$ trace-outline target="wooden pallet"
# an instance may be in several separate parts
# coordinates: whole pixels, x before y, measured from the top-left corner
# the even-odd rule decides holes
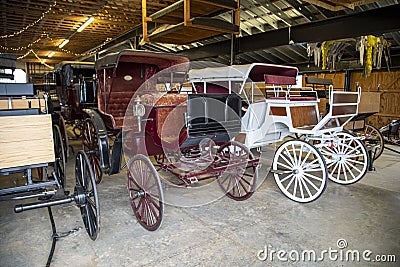
[[[221,34],[232,33],[239,34],[239,5],[237,0],[216,0],[212,1],[204,0],[181,0],[159,11],[147,16],[146,5],[146,0],[142,0],[142,13],[143,35],[142,43],[147,42],[153,42],[177,44],[183,45]],[[232,23],[211,17],[217,14],[225,12],[233,10],[235,14]],[[153,22],[159,25],[157,29],[149,34],[148,30],[148,22]]]

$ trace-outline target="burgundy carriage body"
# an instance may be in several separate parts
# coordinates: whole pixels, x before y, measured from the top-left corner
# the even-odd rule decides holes
[[[108,55],[96,61],[96,67],[98,79],[98,108],[108,129],[122,129],[125,112],[132,98],[136,92],[144,82],[160,71],[175,65],[189,62],[188,58],[176,55],[145,51],[125,50],[118,53]],[[155,91],[155,88],[149,88],[149,90]],[[148,84],[148,88],[153,85]]]

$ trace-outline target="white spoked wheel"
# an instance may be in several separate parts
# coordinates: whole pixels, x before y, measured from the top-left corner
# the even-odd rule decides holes
[[[325,162],[321,154],[313,145],[301,140],[289,140],[281,145],[277,150],[274,157],[272,165],[272,170],[276,183],[284,195],[297,202],[304,203],[310,202],[318,198],[323,192],[326,186],[327,178],[327,171]]]
[[[349,133],[341,132],[335,135],[332,139],[324,142],[321,147],[321,153],[324,157],[327,164],[327,168],[329,173],[329,179],[340,184],[351,184],[357,182],[364,176],[368,169],[368,157],[367,150],[362,142]]]

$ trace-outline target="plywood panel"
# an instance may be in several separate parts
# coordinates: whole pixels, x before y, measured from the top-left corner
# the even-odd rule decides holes
[[[362,92],[377,92],[381,95],[380,96],[379,113],[368,118],[368,123],[369,123],[379,128],[388,124],[391,120],[400,119],[400,70],[391,70],[390,72],[386,71],[373,71],[369,77],[364,77],[361,71],[351,73],[350,82],[352,84],[358,83],[362,88]],[[378,91],[378,86],[378,84],[380,88],[379,93]]]
[[[0,117],[0,169],[36,164],[54,162],[55,160],[51,119],[51,115],[32,115],[30,116],[6,116]]]
[[[380,110],[380,93],[378,92],[362,92],[360,101],[358,109],[358,114],[362,113],[379,112]]]

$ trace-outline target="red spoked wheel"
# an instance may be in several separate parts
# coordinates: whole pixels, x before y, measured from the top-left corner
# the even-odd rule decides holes
[[[96,183],[99,184],[102,180],[103,175],[100,164],[99,152],[97,135],[96,130],[93,123],[91,119],[87,118],[88,119],[85,119],[83,124],[82,139],[82,145],[83,149],[87,155],[91,165],[92,166],[95,179]]]
[[[151,162],[146,156],[140,154],[134,156],[128,165],[128,191],[131,205],[138,222],[146,229],[150,231],[154,231],[160,227],[162,221],[164,210],[164,198],[160,179],[155,168]]]
[[[257,165],[250,163],[249,165],[249,160],[253,160],[254,157],[250,150],[242,144],[234,141],[232,141],[223,145],[218,149],[217,154],[221,161],[218,165],[220,166],[225,165],[233,165],[232,167],[228,166],[227,168],[217,179],[218,183],[227,196],[235,200],[239,201],[248,199],[255,191],[258,175]]]

